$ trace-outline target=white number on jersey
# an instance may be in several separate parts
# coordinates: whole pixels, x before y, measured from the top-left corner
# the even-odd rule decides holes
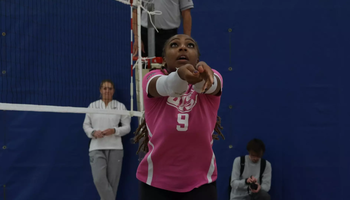
[[[178,127],[176,127],[178,131],[186,131],[188,130],[188,126],[189,116],[188,114],[178,114],[178,119],[177,121],[179,125],[176,126]]]

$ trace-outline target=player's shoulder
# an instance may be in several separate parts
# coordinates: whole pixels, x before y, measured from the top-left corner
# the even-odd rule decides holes
[[[144,80],[149,81],[152,77],[164,75],[164,73],[160,70],[162,69],[156,69],[152,70],[145,74],[147,75],[144,76]]]

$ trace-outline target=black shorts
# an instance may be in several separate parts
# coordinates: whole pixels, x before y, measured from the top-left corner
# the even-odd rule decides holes
[[[217,193],[216,182],[215,182],[208,184],[203,185],[198,188],[196,188],[189,192],[182,193],[165,190],[154,187],[146,184],[142,182],[140,182],[140,200],[217,200]]]
[[[168,30],[159,29],[159,33],[155,31],[155,56],[158,57],[162,57],[162,53],[164,45],[167,40],[173,36],[177,34],[177,27],[176,29],[172,29]],[[144,47],[145,53],[142,53],[143,58],[148,56],[148,29],[144,27],[141,26],[141,39],[144,45]]]

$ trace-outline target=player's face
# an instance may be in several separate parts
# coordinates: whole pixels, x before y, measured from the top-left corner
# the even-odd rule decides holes
[[[174,35],[169,41],[166,45],[165,49],[165,53],[164,60],[167,65],[168,70],[173,71],[177,70],[175,69],[186,64],[191,64],[195,67],[199,60],[198,49],[196,43],[190,36],[186,35]]]
[[[257,153],[253,151],[251,151],[249,152],[249,156],[250,160],[254,163],[257,163],[260,159],[262,157],[262,153]]]
[[[105,82],[100,89],[101,97],[102,95],[102,100],[112,100],[114,92],[114,88],[112,84],[108,82]]]

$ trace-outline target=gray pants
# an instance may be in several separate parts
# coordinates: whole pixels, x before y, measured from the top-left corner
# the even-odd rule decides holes
[[[89,151],[90,162],[93,178],[94,183],[100,196],[101,200],[115,200],[117,195],[117,191],[119,183],[121,173],[122,165],[123,154],[123,150],[95,150],[90,152]]]
[[[270,200],[271,198],[269,194],[265,191],[264,190],[260,190],[258,193],[254,193],[248,196],[247,199],[248,200]]]

